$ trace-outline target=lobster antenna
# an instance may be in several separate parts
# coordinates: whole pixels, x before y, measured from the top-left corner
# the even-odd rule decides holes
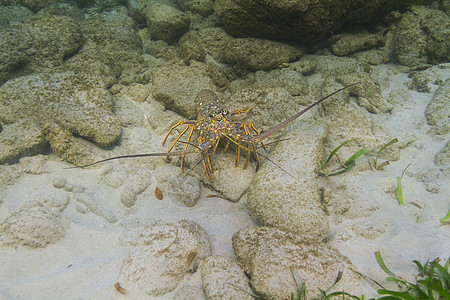
[[[71,167],[66,168],[64,169],[83,168],[89,167],[91,166],[105,162],[118,159],[129,158],[143,157],[162,156],[178,156],[188,154],[195,153],[199,152],[196,150],[192,150],[188,151],[168,152],[151,153],[143,154],[137,154],[118,156],[113,157],[101,160],[85,165],[78,165]]]
[[[352,84],[337,90],[321,99],[310,105],[303,110],[298,113],[297,113],[289,118],[283,122],[262,133],[257,137],[259,141],[263,140],[277,132],[291,123],[296,119],[311,109],[330,97],[343,90],[353,86],[359,84],[360,82]]]

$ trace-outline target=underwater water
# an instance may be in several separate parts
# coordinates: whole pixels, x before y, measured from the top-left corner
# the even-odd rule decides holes
[[[134,299],[246,299],[256,295],[264,299],[289,299],[298,293],[299,277],[304,282],[307,298],[320,298],[320,289],[378,298],[378,286],[363,276],[374,279],[388,289],[397,289],[380,266],[374,254],[378,250],[391,272],[413,283],[418,272],[413,260],[424,262],[440,257],[443,265],[450,255],[449,114],[450,107],[449,18],[437,1],[428,6],[410,6],[400,12],[389,6],[389,1],[372,5],[344,1],[331,7],[324,4],[307,6],[303,0],[268,4],[264,1],[191,0],[0,1],[0,295],[2,299],[118,299],[124,296]],[[283,122],[319,100],[327,98],[288,124]]]

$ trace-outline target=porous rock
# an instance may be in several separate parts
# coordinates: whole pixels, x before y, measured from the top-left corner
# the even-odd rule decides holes
[[[268,101],[260,100],[259,96],[254,100],[258,101],[257,106],[252,111],[250,115],[255,115],[255,109],[258,109],[262,105],[270,105],[275,102],[277,102],[271,110],[271,115],[273,115],[272,110],[276,109],[276,105],[282,105],[278,99],[286,97],[284,91],[281,91],[281,88],[288,92],[292,96],[306,96],[309,92],[309,85],[305,76],[303,76],[300,72],[290,68],[283,68],[281,69],[276,69],[268,71],[258,71],[254,73],[247,74],[245,78],[239,78],[233,81],[229,85],[229,91],[233,94],[228,101],[230,101],[238,95],[240,91],[244,90],[248,91],[253,90],[268,90],[267,95],[270,95],[270,89],[276,90],[280,91],[273,95],[275,99],[265,99]],[[244,107],[248,104],[242,99],[243,103],[239,107]],[[293,101],[290,97],[288,101]],[[233,101],[237,103],[241,101]],[[264,97],[265,93],[261,96]],[[291,107],[287,110],[290,111]]]
[[[240,109],[244,110],[253,107],[253,109],[247,113],[229,117],[234,121],[251,123],[255,124],[260,132],[265,131],[269,129],[277,124],[282,122],[298,111],[299,105],[286,89],[281,87],[276,87],[270,88],[271,83],[263,79],[259,87],[259,80],[255,78],[254,87],[238,89],[233,87],[230,89],[235,90],[230,96],[223,100],[224,105],[232,112]],[[284,78],[277,72],[281,80]],[[272,85],[277,85],[273,81]]]
[[[436,155],[434,161],[435,165],[440,166],[444,166],[449,167],[450,165],[450,140]]]
[[[194,32],[189,32],[180,40],[180,51],[185,62],[194,59],[202,61],[205,55],[208,54],[218,62],[232,64],[244,69],[255,70],[267,70],[279,67],[281,64],[290,62],[299,58],[305,53],[305,48],[286,44],[274,41],[256,38],[234,38],[219,28],[207,28]]]
[[[233,202],[238,202],[242,196],[247,190],[255,173],[255,167],[252,162],[248,167],[244,169],[244,165],[246,160],[246,151],[241,149],[240,156],[240,162],[236,167],[235,163],[236,153],[228,149],[224,154],[221,146],[211,158],[214,171],[211,175],[214,181],[210,182],[203,168],[199,167],[194,170],[205,184],[211,185],[213,189],[217,191],[227,199]],[[197,157],[195,162],[191,157],[191,165],[198,161]],[[232,145],[230,148],[234,148]]]
[[[331,78],[345,85],[359,83],[351,88],[351,94],[357,96],[357,103],[371,113],[387,113],[391,111],[393,107],[385,98],[381,93],[381,88],[379,83],[371,75],[371,69],[370,65],[352,58],[331,56],[319,56],[305,55],[297,62],[293,63],[293,68],[298,70],[307,69],[312,69],[315,73],[319,73],[324,78]]]
[[[245,37],[256,37],[280,39],[287,38],[295,38],[307,43],[313,43],[325,37],[331,32],[335,31],[347,22],[356,23],[371,22],[381,18],[389,12],[394,2],[393,0],[381,0],[366,2],[356,2],[352,0],[336,1],[305,1],[301,0],[289,1],[237,0],[217,0],[214,4],[214,9],[226,31],[234,36]]]
[[[174,290],[183,277],[189,272],[195,272],[204,258],[211,255],[211,246],[206,232],[195,222],[186,220],[182,220],[175,224],[156,222],[142,228],[138,228],[138,233],[131,249],[127,257],[124,261],[120,272],[119,279],[122,286],[126,289],[136,289],[152,296],[160,296]]]
[[[142,42],[140,37],[136,32],[134,20],[128,16],[125,8],[107,12],[81,22],[81,29],[83,33],[84,42],[83,46],[77,54],[67,60],[62,69],[78,72],[84,72],[92,75],[101,77],[107,87],[115,83],[122,72],[128,68],[132,68],[135,75],[139,69],[139,64],[142,52]]]
[[[232,64],[252,70],[267,70],[277,68],[283,63],[287,63],[295,60],[302,56],[306,51],[302,48],[289,45],[274,41],[255,38],[237,38],[231,40],[227,45],[225,52],[225,61]]]
[[[201,16],[205,17],[213,13],[214,12],[213,5],[213,0],[177,0],[177,2],[180,7],[183,11],[189,11],[200,14]]]
[[[351,270],[352,266],[348,259],[331,246],[321,243],[305,243],[301,236],[297,236],[280,230],[264,227],[252,227],[241,230],[234,235],[232,240],[235,253],[238,261],[250,278],[250,283],[257,295],[265,299],[289,299],[297,294],[297,286],[293,276],[293,272],[299,275],[305,285],[308,299],[318,298],[320,294],[319,289],[326,289],[332,286],[339,272],[343,272],[342,280],[332,289],[341,291],[345,288],[346,293],[361,287],[362,282]]]
[[[40,10],[37,14],[37,15],[42,16],[47,16],[51,15],[71,17],[73,19],[77,21],[82,21],[84,18],[84,14],[82,10],[78,7],[77,3],[73,2],[56,2],[58,3],[53,3],[46,7]]]
[[[187,42],[180,43],[180,53],[184,51],[188,53],[188,49],[184,50],[188,46],[194,49],[193,45],[198,44],[198,45],[194,47],[202,49],[205,54],[208,54],[219,63],[223,63],[226,62],[224,57],[228,43],[234,38],[227,34],[222,28],[216,27],[202,29],[194,32],[188,32],[189,36],[185,37],[184,40],[190,40],[189,44],[185,43]]]
[[[450,108],[449,104],[450,94],[450,79],[447,79],[435,92],[432,99],[428,105],[425,111],[425,115],[427,119],[428,124],[433,126],[434,130],[437,134],[444,135],[448,133],[450,129]]]
[[[383,46],[385,40],[383,36],[378,34],[344,34],[339,40],[330,47],[331,52],[335,55],[341,56],[345,56],[352,53],[363,50],[366,50],[371,48]]]
[[[15,247],[20,246],[27,246],[33,248],[43,248],[49,244],[53,244],[65,236],[65,223],[61,216],[43,206],[37,204],[32,206],[22,208],[18,211],[8,216],[0,225],[0,240],[2,244]]]
[[[145,4],[142,11],[143,14],[152,36],[152,38],[164,40],[169,43],[174,42],[176,39],[189,30],[190,18],[183,12],[163,1],[158,1],[151,0],[147,1],[143,1]]]
[[[201,194],[201,188],[200,181],[196,177],[190,176],[175,176],[169,180],[170,190],[170,195],[175,198],[177,202],[183,203],[185,206],[190,207],[194,206],[200,198]]]
[[[201,288],[187,284],[184,284],[175,294],[173,298],[173,300],[189,300],[193,299],[200,300],[207,300],[206,296],[202,288]]]
[[[84,156],[84,147],[74,144],[76,140],[72,137],[72,133],[85,137],[102,146],[107,146],[113,143],[119,136],[121,132],[120,123],[112,113],[113,103],[111,96],[104,86],[103,82],[97,78],[84,74],[79,74],[72,72],[64,72],[60,73],[41,73],[22,77],[8,81],[0,87],[0,121],[11,126],[24,120],[32,121],[37,128],[42,128],[47,135],[52,148],[59,149],[63,152],[74,147],[81,147],[79,155]],[[83,164],[74,157],[63,157],[69,161]],[[9,156],[2,153],[2,156]],[[76,155],[77,151],[72,154]]]
[[[71,18],[60,16],[42,16],[44,17],[34,18],[23,24],[18,27],[13,28],[0,32],[0,84],[8,79],[14,77],[16,73],[27,74],[62,65],[64,60],[71,55],[82,46],[83,40],[81,29],[78,23]]]
[[[450,57],[450,18],[447,14],[440,10],[422,6],[413,6],[410,11],[404,13],[401,20],[396,29],[394,39],[394,53],[400,63],[411,67],[423,64],[449,61]]]
[[[65,0],[0,0],[0,5],[4,6],[11,5],[16,5],[23,6],[35,12],[54,3],[65,2]]]
[[[32,16],[33,16],[33,12],[30,10],[22,6],[0,6],[0,28],[8,27],[12,25],[16,25],[21,24],[25,22]]]
[[[195,60],[203,62],[205,59],[205,50],[200,44],[199,38],[197,33],[193,31],[189,31],[189,32],[185,34],[180,38],[179,42],[180,56],[186,64],[189,64],[191,60]]]
[[[173,110],[190,119],[197,117],[197,111],[194,105],[194,100],[197,96],[198,92],[205,89],[215,90],[215,87],[210,77],[209,77],[204,64],[197,63],[188,66],[177,64],[167,64],[156,70],[152,73],[152,92],[154,99],[160,102],[165,106]]]
[[[229,257],[223,256],[211,256],[207,258],[202,266],[202,274],[203,288],[208,299],[238,299],[249,300],[254,298],[248,294],[252,290],[249,284],[249,280],[244,273],[235,260]]]
[[[252,215],[260,224],[271,226],[301,235],[305,240],[314,241],[321,241],[328,237],[329,229],[325,214],[320,205],[319,189],[315,180],[320,164],[320,155],[323,150],[323,142],[326,132],[323,126],[299,122],[291,126],[288,133],[284,138],[290,139],[279,143],[269,156],[270,160],[274,161],[277,165],[266,162],[255,176],[248,191],[247,204]]]
[[[46,146],[46,140],[43,129],[38,126],[33,122],[28,120],[21,120],[13,124],[7,124],[3,125],[3,130],[0,136],[0,145],[2,145],[0,152],[0,163],[16,161],[21,155],[35,155],[45,150]]]

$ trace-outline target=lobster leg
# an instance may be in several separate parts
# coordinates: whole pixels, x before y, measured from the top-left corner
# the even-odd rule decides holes
[[[187,124],[187,128],[189,126],[195,126],[197,123],[197,121],[189,121],[183,120],[181,121],[180,121],[173,126],[171,128],[166,135],[162,143],[163,147],[164,146],[167,139],[171,132],[177,127],[184,124]],[[185,127],[185,130],[180,134],[176,140],[172,145],[170,149],[174,146],[174,145],[187,129]],[[167,151],[170,152],[170,151],[171,150]]]
[[[230,114],[232,116],[239,114],[246,113],[247,113],[253,109],[254,108],[253,106],[244,110],[240,109]]]
[[[189,143],[192,137],[195,126],[190,126],[190,131],[188,135],[188,138],[185,145],[184,150],[185,151],[187,150]],[[181,160],[181,171],[183,174],[184,170],[184,167],[185,155],[182,155]],[[186,130],[188,127],[189,126],[186,126]]]
[[[208,178],[212,183],[213,181],[213,180],[211,176],[210,166],[211,168],[210,162],[211,164],[208,151],[201,151],[202,162],[205,170],[205,172]]]

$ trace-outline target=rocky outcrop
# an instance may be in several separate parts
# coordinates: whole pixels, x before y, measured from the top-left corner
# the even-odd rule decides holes
[[[325,37],[331,32],[336,30],[346,23],[362,23],[371,22],[381,18],[387,14],[395,1],[391,0],[361,1],[346,0],[342,1],[305,1],[301,0],[289,1],[237,0],[217,0],[214,4],[215,11],[227,32],[235,36],[244,37],[257,37],[278,39],[289,38],[294,38],[306,43],[313,43]]]
[[[450,17],[442,11],[422,6],[413,6],[410,10],[403,14],[400,22],[395,32],[394,43],[394,53],[400,63],[410,67],[422,64],[444,62],[450,60]]]
[[[23,144],[32,137],[44,136],[54,151],[64,159],[79,164],[85,164],[89,158],[89,153],[82,144],[77,142],[73,134],[85,137],[102,146],[110,145],[121,135],[121,126],[118,120],[112,113],[113,105],[112,97],[104,87],[103,82],[97,77],[70,72],[46,74],[42,73],[22,77],[6,82],[0,89],[0,121],[6,128],[1,137],[0,145],[2,145],[0,153],[0,162],[8,162],[13,161],[31,149],[23,148]],[[25,140],[18,139],[13,130],[6,127],[20,128]],[[6,132],[11,132],[12,136],[6,136]]]

